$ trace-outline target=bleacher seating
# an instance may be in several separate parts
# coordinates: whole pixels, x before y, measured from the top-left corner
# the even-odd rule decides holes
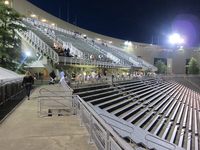
[[[55,41],[62,45],[63,43],[64,42],[72,44],[78,51],[82,51],[84,56],[80,55],[82,56],[84,60],[90,60],[104,62],[108,62],[114,64],[119,64],[125,67],[135,67],[142,68],[146,70],[154,70],[155,72],[155,67],[141,59],[138,58],[132,54],[132,55],[128,54],[122,50],[116,49],[100,44],[99,44],[93,39],[88,38],[84,38],[81,33],[78,33],[69,31],[56,27],[51,26],[46,23],[43,23],[38,20],[31,19],[27,18],[28,19],[24,19],[24,24],[25,24],[39,37],[52,48],[55,50],[54,45]],[[56,51],[61,55],[65,56],[63,55],[65,54],[61,50]],[[44,33],[50,30],[52,34],[48,33]]]
[[[199,143],[200,137],[199,131],[200,113],[199,115],[200,107],[200,94],[182,85],[177,82],[170,80],[162,80],[154,78],[147,78],[141,79],[137,78],[128,82],[126,81],[116,82],[112,85],[107,85],[96,87],[89,87],[75,90],[75,93],[79,95],[84,100],[88,103],[103,110],[107,112],[112,116],[122,119],[128,123],[132,123],[133,126],[139,127],[145,131],[150,133],[156,136],[161,139],[166,140],[171,143],[189,150],[196,150],[200,147]]]

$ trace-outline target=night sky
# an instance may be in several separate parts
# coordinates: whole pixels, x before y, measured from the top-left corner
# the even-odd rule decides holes
[[[102,34],[126,40],[155,44],[159,44],[165,46],[168,44],[168,36],[170,33],[177,32],[184,36],[187,46],[200,46],[200,0],[123,0],[125,1],[117,0],[28,0],[38,6],[44,10],[50,13],[82,28]]]

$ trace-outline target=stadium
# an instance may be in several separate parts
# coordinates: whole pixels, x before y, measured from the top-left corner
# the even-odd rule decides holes
[[[198,150],[200,147],[200,75],[189,75],[189,60],[192,58],[196,59],[199,67],[200,61],[200,49],[197,47],[182,48],[184,47],[167,48],[157,45],[127,41],[103,35],[86,30],[60,19],[48,13],[29,2],[25,0],[6,0],[4,4],[15,10],[24,17],[20,23],[27,30],[23,31],[15,31],[21,42],[20,46],[21,52],[27,55],[25,59],[30,59],[29,63],[25,63],[24,68],[34,74],[36,79],[42,78],[41,83],[39,80],[34,82],[41,84],[36,89],[41,86],[38,97],[39,101],[38,112],[40,117],[58,115],[65,116],[66,110],[66,105],[70,107],[70,112],[74,115],[79,117],[83,126],[87,129],[88,136],[88,140],[94,145],[95,149],[104,150],[140,150],[145,149],[168,150]],[[10,116],[6,113],[11,111],[10,105],[17,110],[25,101],[25,91],[21,87],[23,76],[1,67],[0,70],[0,111],[3,117],[1,122],[3,125]],[[67,82],[61,79],[58,84],[62,87],[62,91],[57,84],[48,85],[49,74],[54,70],[57,77],[61,71],[65,72]],[[159,59],[166,65],[165,74],[161,75],[156,74],[159,68],[155,65]],[[4,106],[8,107],[8,111],[4,112]],[[62,97],[68,97],[67,101]],[[0,134],[4,133],[0,129]],[[2,145],[6,146],[0,142],[0,146]]]

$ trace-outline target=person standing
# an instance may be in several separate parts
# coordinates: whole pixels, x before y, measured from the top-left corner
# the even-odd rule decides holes
[[[65,80],[65,75],[64,71],[61,71],[60,74],[60,81],[59,81],[61,84],[62,80]]]
[[[30,92],[32,88],[32,86],[34,83],[34,79],[29,71],[27,71],[24,78],[23,77],[22,86],[25,87],[26,91],[26,94],[28,98],[29,101],[30,97]]]

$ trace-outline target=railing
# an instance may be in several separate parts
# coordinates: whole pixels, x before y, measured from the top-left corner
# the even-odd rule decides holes
[[[112,63],[100,61],[94,60],[83,59],[68,57],[60,56],[59,60],[61,60],[59,61],[65,64],[69,63],[70,64],[75,64],[88,65],[92,65],[102,67],[106,67],[110,68],[119,67],[119,68],[121,67],[125,67],[129,68],[132,67],[128,65],[124,65]]]
[[[13,99],[14,95],[20,91],[22,90],[21,85],[22,82],[22,78],[12,78],[14,79],[0,80],[0,105],[3,104],[8,101]]]
[[[159,147],[163,149],[164,148],[166,150],[175,150],[176,148],[176,146],[175,145],[165,141],[165,140],[162,139],[158,137],[148,134],[145,136],[145,140],[147,141],[147,145],[151,145],[151,147],[154,146],[156,146],[158,150],[158,146]],[[159,141],[160,142],[157,141],[158,139]]]
[[[22,38],[32,46],[36,51],[45,55],[52,59],[55,63],[59,62],[59,58],[57,53],[49,46],[43,41],[35,34],[33,32],[29,30],[30,31],[25,32],[22,32],[16,31],[21,38]]]
[[[126,130],[126,129],[120,126],[121,127],[115,126],[117,125],[110,123],[112,122],[106,121],[106,123],[113,127],[118,129],[119,130],[123,130],[121,131],[126,132],[131,136],[128,137],[131,144],[133,140],[134,127],[133,129],[133,127],[123,123],[113,118],[103,114],[98,114],[101,116],[107,118],[116,122],[123,126],[125,126],[127,129],[127,127],[131,129],[130,130]]]
[[[39,95],[38,108],[39,116],[41,117],[45,117],[51,115],[64,115],[68,114],[72,112],[72,93],[73,91],[67,84],[63,79],[61,82],[61,87],[63,87],[59,90],[60,91],[56,90],[59,86],[59,84],[57,85],[48,86],[48,88],[41,88],[39,92],[41,94]],[[62,89],[64,90],[61,90]]]
[[[104,120],[100,117],[99,116],[92,108],[87,105],[87,103],[82,100],[79,96],[75,95],[73,97],[73,103],[74,113],[79,115],[81,118],[83,123],[84,123],[90,134],[90,142],[93,140],[98,148],[98,149],[105,150],[133,150],[134,148],[119,136]]]

